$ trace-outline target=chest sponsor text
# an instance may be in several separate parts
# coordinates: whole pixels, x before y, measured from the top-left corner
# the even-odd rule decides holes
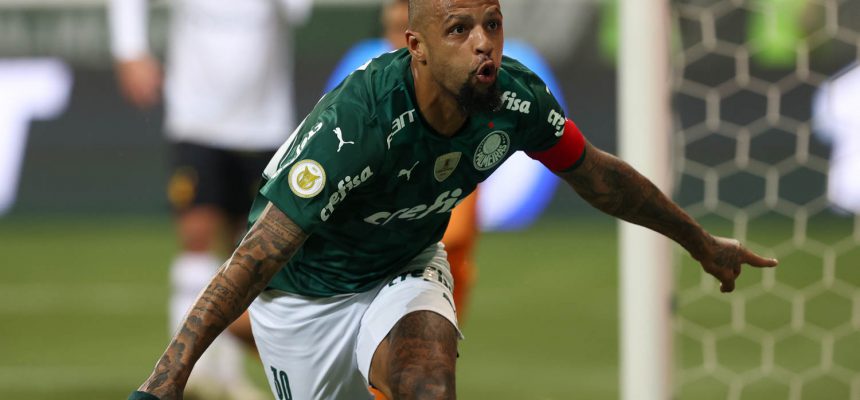
[[[460,188],[440,193],[431,205],[421,204],[411,207],[403,208],[393,212],[382,211],[372,214],[363,220],[373,225],[385,225],[394,220],[407,220],[412,221],[422,219],[433,213],[439,214],[449,212],[462,200],[464,193]]]
[[[369,166],[363,169],[360,174],[353,177],[348,176],[340,180],[337,185],[337,191],[330,196],[327,204],[320,212],[320,217],[322,221],[327,221],[331,216],[337,205],[346,199],[350,191],[360,186],[372,177],[373,173]]]

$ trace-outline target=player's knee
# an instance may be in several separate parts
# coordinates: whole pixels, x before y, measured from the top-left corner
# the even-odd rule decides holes
[[[392,330],[389,337],[388,361],[386,371],[387,376],[385,380],[394,400],[409,399],[455,399],[455,373],[457,338],[456,328],[444,317],[432,311],[417,311],[404,316]]]
[[[454,372],[453,368],[427,363],[420,363],[400,369],[393,373],[390,379],[393,398],[397,400],[420,399],[446,400],[456,398]]]

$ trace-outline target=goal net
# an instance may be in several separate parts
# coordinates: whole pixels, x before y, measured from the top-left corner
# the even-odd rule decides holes
[[[672,56],[674,175],[675,198],[712,233],[738,238],[758,253],[779,258],[781,265],[777,269],[755,270],[746,267],[733,294],[720,294],[717,282],[685,254],[676,253],[674,312],[674,356],[673,392],[676,399],[704,400],[775,399],[860,399],[860,217],[835,211],[827,199],[827,179],[831,148],[818,138],[814,122],[813,103],[819,87],[857,59],[860,42],[860,0],[675,0],[670,2],[674,32]],[[860,93],[854,110],[860,114]]]

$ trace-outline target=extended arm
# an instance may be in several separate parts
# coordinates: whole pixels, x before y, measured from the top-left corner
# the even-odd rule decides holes
[[[148,379],[138,389],[156,395],[162,400],[182,399],[181,394],[194,364],[213,340],[246,309],[286,261],[290,258],[306,239],[306,234],[281,211],[270,203],[236,249],[230,259],[223,265],[197,300]]]
[[[777,265],[777,260],[763,258],[747,250],[736,240],[712,236],[678,206],[660,191],[655,185],[625,162],[586,143],[585,159],[579,167],[571,171],[558,174],[583,198],[593,206],[608,214],[651,229],[671,238],[682,246],[702,265],[705,270],[720,281],[722,291],[729,292],[734,289],[734,282],[741,271],[741,264],[745,263],[758,267],[768,267]]]
[[[117,77],[120,89],[124,97],[136,107],[146,110],[159,103],[161,96],[162,78],[161,65],[150,53],[147,39],[148,11],[148,0],[111,0],[108,9],[109,25],[111,36],[111,50],[116,62]]]

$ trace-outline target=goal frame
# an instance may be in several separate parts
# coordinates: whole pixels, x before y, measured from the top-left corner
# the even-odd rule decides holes
[[[667,194],[671,192],[671,165],[669,43],[668,28],[669,14],[669,1],[620,0],[619,15],[620,41],[619,45],[618,82],[619,153],[622,158],[657,185],[660,190]],[[670,241],[653,231],[622,221],[619,225],[620,378],[621,400],[668,400],[671,396],[672,346],[671,316],[672,260]]]

